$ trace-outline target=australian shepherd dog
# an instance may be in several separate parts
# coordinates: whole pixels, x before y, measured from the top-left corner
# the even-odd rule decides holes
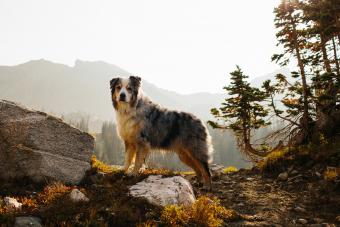
[[[135,163],[132,174],[137,175],[144,162],[151,150],[159,150],[176,152],[180,160],[185,164],[194,170],[199,180],[203,180],[204,184],[211,190],[211,176],[209,168],[209,164],[212,160],[212,154],[213,150],[210,136],[207,129],[200,119],[189,113],[169,110],[156,104],[143,94],[141,90],[141,77],[131,76],[128,78],[114,78],[110,81],[111,95],[114,108],[116,112],[116,118],[118,134],[125,144],[125,156],[124,171],[127,172],[133,161]]]

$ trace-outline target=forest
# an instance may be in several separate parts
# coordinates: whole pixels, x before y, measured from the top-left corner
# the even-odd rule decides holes
[[[340,131],[340,104],[339,100],[340,84],[339,54],[340,40],[340,20],[339,16],[340,2],[336,0],[310,0],[306,1],[283,1],[274,9],[277,44],[283,52],[273,54],[272,60],[282,66],[288,66],[294,69],[290,77],[280,74],[276,75],[275,79],[265,81],[261,88],[251,87],[239,65],[231,74],[231,84],[223,88],[230,95],[218,108],[214,108],[210,111],[217,121],[209,121],[210,125],[215,128],[232,130],[235,134],[241,151],[252,160],[256,161],[285,146],[287,147],[312,144],[321,144],[326,140],[334,140]],[[277,129],[262,138],[254,140],[254,133],[261,128],[265,128],[277,121],[282,122],[276,125]]]

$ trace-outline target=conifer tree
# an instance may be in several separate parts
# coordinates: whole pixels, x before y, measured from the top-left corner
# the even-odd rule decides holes
[[[249,77],[244,74],[238,65],[236,70],[230,73],[231,77],[231,84],[223,89],[230,95],[221,105],[221,107],[211,109],[211,114],[218,120],[208,122],[213,128],[227,129],[231,129],[235,134],[238,140],[238,144],[242,151],[252,158],[259,156],[265,156],[267,153],[263,151],[259,151],[253,148],[251,141],[253,131],[269,124],[265,119],[268,113],[268,111],[259,103],[265,99],[265,93],[257,88],[251,86],[246,80]]]
[[[310,92],[308,87],[305,69],[305,65],[307,62],[304,32],[299,26],[303,21],[302,12],[299,6],[299,1],[282,0],[281,4],[276,8],[274,9],[275,17],[275,26],[278,31],[276,35],[277,36],[278,44],[284,47],[284,52],[281,54],[274,54],[271,61],[275,61],[281,65],[287,65],[293,56],[297,60],[297,64],[299,69],[299,74],[295,73],[295,78],[301,76],[302,94],[302,116],[300,120],[301,130],[302,128],[305,141],[310,133],[310,123],[309,121],[310,117],[309,112],[308,97]]]

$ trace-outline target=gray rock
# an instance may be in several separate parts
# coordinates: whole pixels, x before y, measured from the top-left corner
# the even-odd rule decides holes
[[[89,200],[81,191],[77,189],[74,189],[70,192],[69,197],[73,202],[88,202]]]
[[[4,204],[8,207],[14,208],[16,209],[20,209],[22,205],[22,203],[19,203],[16,199],[9,197],[5,197],[4,200]]]
[[[138,183],[134,185],[129,188],[131,195],[135,197],[142,197],[147,199],[150,203],[158,205],[164,206],[172,204],[180,204],[187,205],[191,204],[195,202],[195,196],[191,184],[187,180],[182,177],[178,176],[164,178],[160,175],[153,175]]]
[[[41,220],[37,217],[28,216],[24,217],[17,217],[15,218],[15,222],[14,227],[42,227]]]
[[[288,178],[288,173],[286,172],[282,172],[284,173],[280,173],[278,176],[278,180],[282,181],[286,181]]]
[[[6,179],[28,177],[35,181],[42,181],[47,179],[60,181],[65,183],[78,184],[85,175],[85,171],[89,169],[91,157],[94,146],[94,140],[92,136],[73,127],[63,122],[62,120],[38,111],[30,110],[11,102],[0,100],[0,178]]]

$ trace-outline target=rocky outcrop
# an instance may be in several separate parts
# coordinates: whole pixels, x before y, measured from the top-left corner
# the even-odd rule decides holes
[[[0,100],[0,178],[6,179],[27,177],[35,181],[55,180],[67,183],[75,184],[79,183],[84,176],[86,171],[90,168],[90,162],[92,153],[94,146],[94,140],[92,136],[66,124],[62,120],[45,113],[28,109],[11,102]]]
[[[135,197],[142,197],[147,199],[151,203],[157,205],[164,206],[174,204],[187,205],[191,204],[195,202],[195,196],[191,184],[187,180],[182,177],[178,176],[164,178],[160,175],[153,175],[155,176],[150,176],[146,179],[130,187],[130,194]]]

